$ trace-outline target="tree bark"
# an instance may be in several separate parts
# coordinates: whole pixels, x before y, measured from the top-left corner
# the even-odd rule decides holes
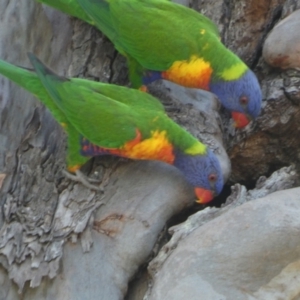
[[[150,264],[149,273],[145,268],[169,236],[166,232],[167,221],[181,213],[183,217],[193,203],[193,191],[176,168],[157,162],[140,162],[108,157],[93,159],[83,169],[86,174],[103,181],[104,194],[89,190],[80,184],[68,181],[61,172],[65,167],[65,156],[66,138],[62,128],[56,123],[46,108],[31,95],[0,76],[0,264],[0,299],[125,299],[143,299],[145,292],[148,299],[156,299],[161,292],[160,285],[166,280],[164,276],[176,268],[167,266],[178,255],[170,251],[171,259],[157,276],[152,268],[155,262]],[[264,40],[277,22],[300,7],[300,1],[293,0],[249,1],[216,1],[212,2],[197,0],[185,4],[203,13],[218,24],[223,42],[243,59],[258,75],[262,88],[264,101],[261,116],[244,130],[237,131],[232,128],[228,113],[221,109],[220,116],[218,102],[211,94],[183,88],[169,83],[156,83],[151,86],[151,92],[160,98],[172,118],[210,146],[220,158],[224,177],[229,179],[227,186],[241,182],[246,188],[234,186],[232,198],[240,191],[254,186],[260,176],[269,176],[276,170],[294,163],[298,171],[299,127],[300,75],[295,71],[278,71],[268,66],[261,57]],[[1,0],[0,21],[0,58],[17,65],[30,67],[27,51],[33,52],[59,75],[84,78],[123,85],[129,85],[125,60],[102,33],[85,23],[30,0]],[[251,199],[264,197],[273,192],[298,185],[298,175],[292,168],[282,175],[273,177],[266,184],[261,178],[257,187],[259,197],[247,197],[247,202]],[[177,247],[193,249],[193,238],[188,231],[186,239],[179,240]],[[220,222],[232,230],[223,212],[216,210],[215,216],[222,218]],[[202,231],[211,225],[199,221],[196,227]],[[135,279],[128,292],[128,284],[139,273],[142,280]],[[248,209],[255,210],[257,206],[246,203],[245,216]],[[261,281],[265,284],[277,272],[273,272]],[[154,288],[146,293],[148,282],[154,283]],[[285,268],[288,263],[285,259],[277,268]],[[251,285],[251,292],[260,290],[258,285]],[[196,239],[201,239],[201,231],[195,230]],[[281,196],[275,196],[279,210]],[[238,212],[234,211],[231,218],[237,218]],[[225,193],[221,197],[223,203],[227,199]],[[289,243],[292,233],[284,242]],[[226,213],[234,207],[227,206]],[[144,265],[144,273],[138,272]],[[236,202],[238,197],[227,201]],[[219,221],[212,220],[211,226]],[[290,205],[297,205],[292,199]]]

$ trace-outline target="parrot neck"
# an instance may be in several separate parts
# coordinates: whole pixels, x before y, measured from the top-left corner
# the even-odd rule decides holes
[[[188,182],[193,185],[194,185],[194,183],[191,179],[193,174],[191,174],[191,170],[193,170],[194,169],[192,165],[193,163],[192,156],[185,153],[178,149],[175,149],[174,151],[175,157],[173,165],[175,167],[182,173],[186,180]]]
[[[184,159],[186,155],[181,150],[177,148],[176,148],[172,151],[174,151],[175,158],[173,164],[173,165],[179,169],[181,169],[183,164]]]
[[[218,58],[217,62],[219,63],[213,62],[212,65],[213,69],[213,73],[211,79],[211,83],[215,83],[226,82],[234,81],[239,79],[245,74],[248,69],[247,65],[242,61],[233,53],[227,49],[225,49],[227,50],[220,53],[216,53],[216,54]]]
[[[219,99],[222,99],[222,96],[225,92],[226,87],[226,83],[227,82],[219,80],[221,81],[216,82],[212,82],[210,85],[210,90],[209,88],[210,92],[211,92],[216,95]]]
[[[217,96],[222,105],[223,106],[230,111],[234,109],[233,104],[232,106],[232,101],[225,96],[226,95],[230,94],[230,90],[231,86],[230,82],[227,82],[223,80],[224,81],[220,81],[216,82],[210,84],[210,91]]]
[[[224,106],[230,109],[230,103],[225,103],[229,99],[224,99],[224,95],[231,94],[232,85],[239,81],[247,72],[249,70],[247,66],[235,55],[229,50],[228,55],[230,54],[229,58],[231,58],[231,65],[226,64],[226,66],[220,64],[220,66],[215,67],[209,86],[209,91],[217,95],[220,100]]]

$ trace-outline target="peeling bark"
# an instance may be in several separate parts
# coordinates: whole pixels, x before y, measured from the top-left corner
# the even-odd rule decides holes
[[[84,172],[94,178],[102,180],[105,190],[104,194],[92,192],[79,184],[67,180],[61,172],[65,167],[65,136],[63,131],[44,107],[29,94],[1,77],[0,82],[0,213],[0,299],[84,299],[124,299],[128,283],[155,252],[160,234],[165,237],[164,230],[167,220],[193,204],[193,191],[175,168],[160,163],[144,162],[131,162],[109,157],[93,159],[84,168]],[[198,0],[186,4],[205,14],[218,24],[224,43],[247,62],[257,73],[261,83],[264,97],[262,114],[257,121],[241,131],[233,130],[226,111],[221,110],[221,119],[218,113],[219,105],[212,95],[176,86],[170,83],[156,83],[151,86],[151,92],[162,100],[169,116],[211,147],[220,158],[225,179],[230,176],[228,184],[242,183],[246,188],[236,185],[226,207],[207,209],[190,218],[194,230],[215,218],[250,199],[263,197],[274,191],[298,186],[299,154],[299,129],[300,77],[299,72],[293,70],[279,71],[268,67],[261,58],[262,46],[268,33],[278,21],[300,7],[300,1],[293,0],[235,1],[217,1],[211,2]],[[12,0],[2,2],[0,14],[0,26],[5,29],[0,32],[0,57],[15,64],[30,67],[26,54],[31,50],[60,75],[83,77],[104,82],[128,85],[126,61],[102,33],[82,22],[30,0]],[[259,179],[256,190],[246,191],[262,176],[269,176],[280,167],[294,165],[297,169],[286,168],[276,173],[268,180]],[[179,229],[173,227],[174,237],[161,251],[183,244],[180,239],[172,245]],[[141,292],[138,297],[129,292],[128,299],[142,299]],[[160,253],[150,266],[152,275],[155,264],[160,258]],[[232,169],[224,148],[223,142],[230,158]],[[22,291],[22,296],[17,294],[17,290]],[[256,294],[264,292],[264,288]]]

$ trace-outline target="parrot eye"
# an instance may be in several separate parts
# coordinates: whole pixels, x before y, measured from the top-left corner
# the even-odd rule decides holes
[[[248,98],[246,96],[242,96],[239,101],[240,101],[240,104],[244,106],[248,104]]]
[[[213,183],[214,182],[217,180],[217,175],[213,173],[208,176],[209,181]]]

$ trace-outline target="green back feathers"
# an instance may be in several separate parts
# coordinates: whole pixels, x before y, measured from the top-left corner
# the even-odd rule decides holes
[[[164,108],[162,104],[155,98],[149,94],[141,91],[136,90],[134,93],[132,89],[112,84],[108,84],[77,78],[72,78],[71,81],[76,84],[82,86],[102,95],[119,102],[127,105],[133,108],[139,108],[147,110],[151,110],[164,113]]]

